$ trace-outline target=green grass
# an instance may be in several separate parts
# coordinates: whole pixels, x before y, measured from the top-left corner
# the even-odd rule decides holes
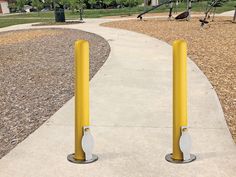
[[[50,20],[43,19],[45,20],[35,19],[1,19],[0,17],[0,28],[14,25],[21,24],[29,23],[40,22],[45,22]]]
[[[50,12],[31,13],[20,14],[16,15],[4,16],[0,16],[0,28],[12,25],[27,23],[40,22],[47,22],[54,21],[54,12],[50,11]],[[86,18],[97,18],[107,16],[126,16],[140,13],[144,11],[144,7],[136,7],[129,9],[130,8],[114,9],[102,9],[84,10],[84,14],[83,17]],[[217,13],[220,13],[226,11],[233,10],[235,5],[236,5],[236,1],[230,1],[226,3],[225,2],[224,6],[217,8]],[[206,2],[200,2],[198,3],[193,3],[193,7],[192,10],[196,12],[202,12],[205,10],[206,6]],[[79,19],[79,13],[73,13],[70,11],[65,11],[66,19]],[[162,12],[169,12],[168,5],[163,5],[163,6],[152,11],[149,13]],[[186,9],[186,5],[185,3],[181,3],[177,9],[178,12],[187,10]]]

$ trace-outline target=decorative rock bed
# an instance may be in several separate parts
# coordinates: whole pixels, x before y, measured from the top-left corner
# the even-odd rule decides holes
[[[90,79],[94,76],[107,59],[110,52],[110,46],[102,37],[89,33],[77,30],[67,29],[38,29],[36,30],[31,30],[15,31],[0,33],[0,72],[1,70],[0,80],[0,159],[2,157],[42,124],[70,99],[73,97],[74,77],[74,72],[73,68],[74,64],[74,51],[73,49],[75,40],[80,39],[88,40],[90,44]]]

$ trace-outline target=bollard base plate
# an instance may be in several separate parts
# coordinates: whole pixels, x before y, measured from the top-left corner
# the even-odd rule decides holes
[[[90,160],[78,160],[74,158],[74,152],[73,154],[69,154],[67,157],[67,160],[73,163],[80,164],[85,164],[92,163],[98,160],[98,156],[93,154],[92,157],[92,159]]]
[[[181,164],[188,163],[192,162],[192,161],[196,160],[196,156],[192,154],[190,154],[190,159],[188,160],[176,160],[172,158],[172,153],[168,154],[165,156],[165,158],[168,162]]]

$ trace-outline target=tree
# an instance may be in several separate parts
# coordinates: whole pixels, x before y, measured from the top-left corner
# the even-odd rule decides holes
[[[76,11],[81,10],[86,7],[85,2],[84,4],[84,0],[71,0],[69,1],[70,7],[70,8],[72,11],[73,14],[75,10],[78,10]]]
[[[11,3],[8,4],[8,8],[10,9],[10,12],[16,12],[17,8],[17,7],[16,3],[9,2]]]
[[[58,0],[58,2],[64,6],[64,7],[69,5],[70,3],[70,1],[68,0]]]
[[[38,13],[39,16],[39,12],[43,7],[43,3],[39,0],[32,0],[32,6],[36,8]]]
[[[45,8],[46,7],[48,7],[51,11],[53,8],[53,0],[44,0],[43,4]]]
[[[24,11],[24,5],[28,4],[27,3],[27,0],[16,0],[16,5],[18,9],[18,10],[23,11]]]
[[[94,5],[97,4],[98,0],[88,0],[88,2],[91,6],[91,8],[94,8]]]
[[[117,2],[114,0],[102,0],[102,1],[106,8],[107,7],[108,7]]]
[[[137,6],[137,5],[142,3],[144,1],[136,0],[116,0],[117,4],[123,6],[128,7],[132,7]]]
[[[78,0],[70,0],[69,2],[71,11],[72,11],[73,14],[74,12],[75,11],[77,6]]]

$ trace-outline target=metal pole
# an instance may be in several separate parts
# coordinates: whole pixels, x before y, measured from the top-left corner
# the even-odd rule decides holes
[[[177,163],[187,163],[192,161],[196,159],[196,156],[190,154],[191,146],[191,138],[188,133],[188,129],[187,102],[187,43],[183,40],[177,40],[173,42],[173,137],[172,152],[173,153],[166,155],[166,160],[170,162]]]
[[[170,21],[172,17],[173,3],[171,0],[169,3],[169,13],[168,18]]]
[[[79,10],[80,19],[81,23],[83,20],[83,16],[82,18],[83,11],[81,7]]]
[[[173,44],[173,154],[172,158],[176,160],[183,160],[183,155],[180,149],[179,144],[181,126],[187,126],[187,45],[185,41],[181,40],[175,40]]]
[[[233,19],[233,22],[236,22],[236,5],[235,7],[235,11]]]
[[[144,11],[146,11],[147,7],[147,0],[144,0]]]
[[[83,132],[83,127],[85,126],[89,126],[89,45],[87,41],[84,41],[80,40],[82,41],[77,41],[75,44],[75,76],[76,74],[75,81],[75,154],[74,158],[78,160],[83,160],[85,159],[85,155],[82,149],[81,143]]]
[[[187,5],[189,14],[187,18],[187,20],[188,22],[191,18],[191,14],[192,4],[192,0],[188,0],[188,4]]]
[[[93,140],[89,131],[90,122],[89,117],[89,43],[83,40],[79,40],[75,42],[75,153],[68,156],[68,160],[75,163],[90,163],[97,160],[98,158],[97,156],[93,155],[92,154],[90,159],[87,159],[84,151],[89,148],[89,153],[90,153],[93,146]],[[84,144],[85,148],[83,148],[82,140],[85,133],[86,135],[85,142]]]

